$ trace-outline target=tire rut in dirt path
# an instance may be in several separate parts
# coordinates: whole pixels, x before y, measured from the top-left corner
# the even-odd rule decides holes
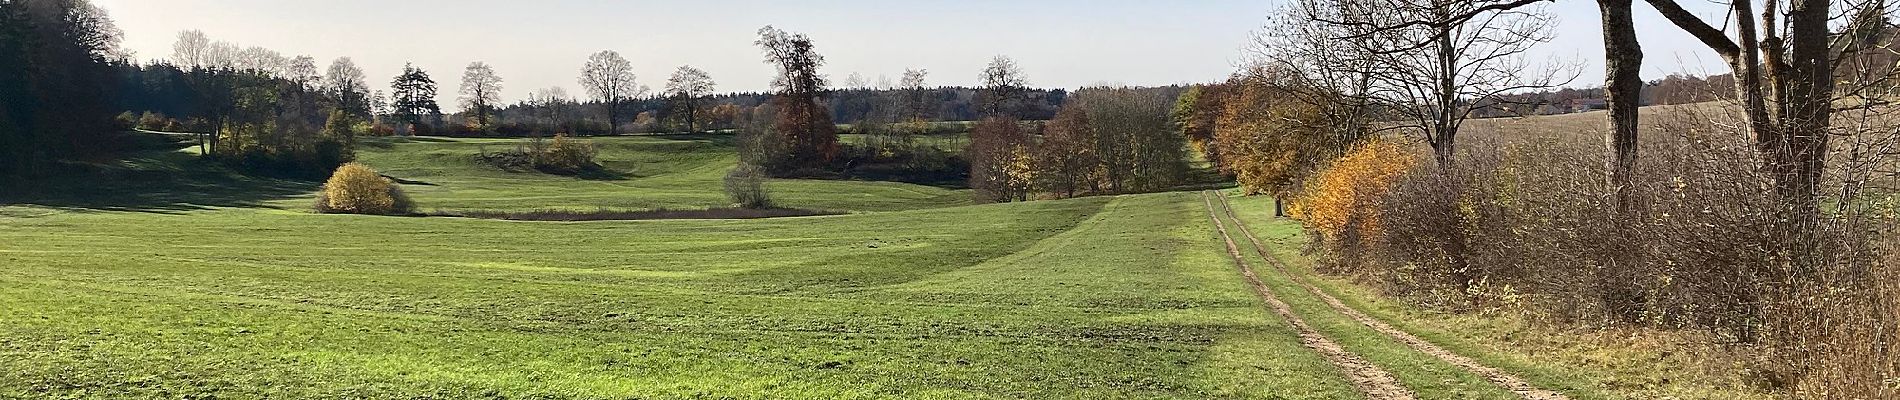
[[[1416,394],[1399,383],[1397,379],[1388,372],[1352,353],[1314,329],[1292,311],[1291,307],[1277,298],[1259,279],[1257,275],[1247,263],[1237,243],[1229,233],[1224,223],[1218,216],[1215,205],[1206,192],[1201,193],[1210,217],[1226,245],[1228,252],[1251,288],[1265,301],[1274,312],[1296,329],[1303,345],[1317,352],[1341,370],[1355,388],[1372,400],[1412,400],[1417,398]]]
[[[1430,342],[1385,323],[1345,304],[1337,298],[1318,289],[1300,275],[1296,274],[1268,250],[1263,243],[1252,232],[1243,220],[1239,218],[1224,195],[1216,195],[1222,209],[1251,243],[1258,254],[1272,264],[1277,270],[1339,312],[1370,328],[1375,330],[1416,350],[1465,369],[1528,400],[1568,400],[1567,396],[1555,391],[1539,388],[1525,380],[1504,371],[1487,366],[1475,360],[1444,349]]]

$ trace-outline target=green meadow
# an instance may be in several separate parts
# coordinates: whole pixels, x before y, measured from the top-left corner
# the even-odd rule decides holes
[[[234,176],[192,159],[187,151],[156,151],[102,167],[111,179],[68,183],[8,201],[0,217],[0,398],[962,398],[1357,398],[1351,386],[1250,293],[1217,241],[1198,195],[1178,193],[972,206],[964,190],[886,182],[779,180],[768,185],[785,205],[846,212],[836,216],[748,220],[675,220],[566,223],[313,214],[311,183]],[[423,210],[489,210],[700,208],[724,206],[719,180],[734,158],[729,140],[719,136],[601,138],[601,162],[620,176],[585,179],[499,171],[471,162],[473,153],[511,148],[513,141],[421,138],[375,142],[361,150],[360,160],[401,181]],[[131,197],[119,194],[160,187],[176,189]]]

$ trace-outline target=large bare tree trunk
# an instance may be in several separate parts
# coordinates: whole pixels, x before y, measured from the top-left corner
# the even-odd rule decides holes
[[[1778,194],[1792,207],[1792,222],[1803,225],[1813,224],[1818,216],[1818,188],[1825,162],[1828,144],[1828,129],[1833,109],[1834,76],[1829,26],[1830,4],[1829,0],[1793,0],[1788,13],[1789,45],[1786,81],[1782,88],[1785,131],[1780,132],[1772,148],[1764,149],[1777,159],[1775,168]]]
[[[1608,223],[1615,227],[1617,236],[1629,231],[1635,217],[1635,203],[1633,187],[1638,150],[1639,109],[1643,84],[1639,72],[1645,58],[1633,24],[1632,0],[1597,0],[1601,11],[1606,60],[1605,81],[1609,105],[1608,112],[1611,129],[1606,141],[1612,157],[1609,161],[1608,182],[1614,192],[1614,210]],[[1642,262],[1626,238],[1606,238],[1605,244],[1614,247],[1606,253],[1596,277],[1597,293],[1607,314],[1627,323],[1639,322],[1647,303],[1635,267]]]
[[[1632,205],[1631,188],[1638,151],[1637,144],[1640,102],[1643,83],[1640,76],[1644,55],[1634,27],[1632,12],[1632,0],[1598,0],[1602,15],[1606,60],[1606,90],[1609,104],[1608,111],[1611,129],[1607,142],[1613,155],[1609,170],[1609,182],[1615,191],[1615,199],[1618,212],[1627,213]]]
[[[1437,85],[1436,92],[1438,109],[1433,125],[1430,139],[1437,163],[1443,174],[1451,174],[1451,167],[1456,156],[1455,143],[1458,128],[1455,108],[1458,101],[1458,85],[1457,54],[1452,31],[1456,24],[1444,23],[1436,27],[1439,31],[1435,39],[1434,49],[1437,59],[1437,70],[1434,76]],[[1450,8],[1452,0],[1440,0],[1434,7],[1435,18],[1439,21],[1449,21],[1452,17]]]

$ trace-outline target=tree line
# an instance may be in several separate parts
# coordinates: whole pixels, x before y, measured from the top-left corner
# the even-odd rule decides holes
[[[82,0],[0,0],[0,186],[17,183],[46,173],[56,160],[97,156],[106,151],[103,138],[111,129],[112,104],[109,97],[99,95],[113,90],[113,63],[122,56],[117,51],[122,34],[113,24],[105,11]]]

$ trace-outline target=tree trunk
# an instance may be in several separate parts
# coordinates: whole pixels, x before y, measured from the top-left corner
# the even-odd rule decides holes
[[[1602,16],[1606,61],[1605,77],[1609,106],[1610,133],[1606,141],[1612,156],[1608,166],[1608,182],[1614,193],[1614,210],[1606,223],[1613,227],[1608,234],[1622,236],[1633,233],[1631,226],[1636,216],[1633,186],[1638,152],[1639,109],[1643,84],[1639,72],[1644,59],[1640,43],[1637,39],[1632,16],[1632,0],[1598,0]],[[1622,323],[1638,323],[1647,304],[1635,267],[1641,262],[1627,237],[1610,237],[1604,243],[1609,246],[1595,275],[1596,293],[1606,315]]]
[[[618,107],[617,100],[608,100],[606,103],[608,118],[608,122],[610,126],[610,134],[613,136],[619,136],[619,127],[617,123],[618,111],[617,112]]]
[[[1775,167],[1778,191],[1793,213],[1791,221],[1798,225],[1811,225],[1818,216],[1818,192],[1828,146],[1828,129],[1832,113],[1834,82],[1829,26],[1830,2],[1826,0],[1793,0],[1789,10],[1789,62],[1784,90],[1786,100],[1782,106],[1786,114],[1783,131],[1778,132],[1781,143],[1768,150],[1780,158]]]
[[[1441,173],[1450,174],[1455,154],[1455,141],[1458,128],[1455,120],[1456,114],[1455,110],[1458,100],[1458,74],[1456,62],[1458,58],[1456,44],[1453,40],[1455,24],[1445,24],[1440,26],[1434,47],[1438,63],[1435,78],[1438,86],[1435,94],[1438,108],[1433,122],[1431,144]],[[1449,0],[1440,0],[1435,9],[1436,17],[1441,21],[1448,21],[1452,18]]]
[[[1613,155],[1609,168],[1609,182],[1615,193],[1616,207],[1619,213],[1628,213],[1632,204],[1631,189],[1638,152],[1637,145],[1640,101],[1643,84],[1639,73],[1645,58],[1634,27],[1632,15],[1632,0],[1597,0],[1602,14],[1606,61],[1606,89],[1609,105],[1608,110],[1611,132],[1607,142]]]
[[[696,122],[696,103],[695,99],[689,98],[686,101],[688,129],[688,133],[698,133]]]

